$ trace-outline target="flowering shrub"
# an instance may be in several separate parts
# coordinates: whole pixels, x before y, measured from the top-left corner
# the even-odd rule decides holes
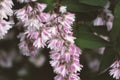
[[[0,35],[1,43],[11,41],[10,44],[5,43],[12,48],[5,47],[9,52],[9,56],[5,50],[0,47],[0,62],[1,67],[8,68],[12,67],[14,61],[21,62],[25,60],[27,63],[27,67],[30,67],[28,63],[33,63],[38,69],[45,61],[45,55],[49,53],[49,59],[50,59],[49,63],[53,69],[53,72],[57,75],[51,80],[88,80],[86,79],[93,80],[109,80],[120,79],[120,62],[119,57],[120,45],[119,47],[120,39],[119,35],[120,33],[120,29],[119,25],[120,17],[120,0],[0,0]],[[26,66],[23,66],[18,72],[19,76],[23,77],[17,80],[24,80],[24,76],[28,74]],[[39,54],[44,53],[44,50],[46,54]],[[19,52],[21,54],[15,54]],[[25,56],[27,56],[27,61]],[[22,54],[23,56],[19,55]],[[5,63],[4,59],[5,58]]]

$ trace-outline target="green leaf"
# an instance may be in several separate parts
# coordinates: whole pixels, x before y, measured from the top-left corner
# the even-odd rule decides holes
[[[89,30],[82,27],[80,27],[80,28],[75,31],[77,31],[76,35],[77,39],[76,40],[76,44],[81,48],[87,48],[91,49],[103,47],[109,45],[109,43],[103,39],[98,36],[94,35],[92,32],[88,31]],[[84,25],[84,27],[85,27],[85,26]]]
[[[77,26],[72,27],[74,28],[74,33],[77,35],[74,35],[79,37],[79,33],[80,34],[85,32],[86,33],[92,33],[89,26],[84,24],[80,24],[82,25],[75,27]]]
[[[76,21],[81,23],[82,24],[94,24],[92,22],[96,17],[98,14],[98,12],[96,11],[92,11],[94,12],[88,12],[82,13],[84,12],[80,12],[76,13],[78,12],[75,13],[76,17]]]
[[[106,4],[108,0],[79,0],[80,3],[82,3],[94,6],[99,6],[104,7]]]
[[[120,47],[118,44],[118,41],[120,44],[120,40],[118,40],[120,36],[119,37],[120,33],[120,1],[116,4],[114,14],[115,19],[114,17],[113,27],[111,31],[110,35],[112,42],[114,45],[115,46],[119,46]]]
[[[69,11],[76,12],[87,12],[96,11],[102,7],[96,7],[84,4],[81,3],[80,4],[78,0],[62,0],[61,3],[63,5],[67,6],[67,8]]]
[[[38,0],[39,2],[47,4],[47,9],[45,10],[49,11],[53,9],[54,7],[54,2],[56,1],[52,0]]]
[[[112,48],[114,47],[107,47],[105,50],[103,55],[101,59],[100,66],[99,70],[101,74],[102,73],[105,72],[116,59],[117,52]]]
[[[108,35],[110,33],[106,30],[108,29],[104,26],[92,26],[91,28],[93,32],[95,32],[100,35]]]

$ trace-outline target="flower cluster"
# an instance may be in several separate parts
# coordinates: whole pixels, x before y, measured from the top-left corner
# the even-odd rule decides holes
[[[50,63],[54,69],[54,72],[58,75],[55,78],[55,80],[80,80],[79,76],[78,78],[78,73],[76,73],[81,71],[82,64],[81,66],[80,64],[79,57],[81,53],[80,49],[79,48],[75,46],[74,41],[75,37],[73,37],[72,28],[71,26],[75,20],[75,15],[66,11],[66,7],[65,6],[61,6],[59,11],[62,13],[58,14],[55,14],[57,13],[52,14],[52,18],[51,18],[52,20],[51,21],[52,23],[50,31],[51,31],[52,37],[48,42],[48,48],[50,48],[51,49],[50,56],[52,60],[51,59]]]
[[[17,10],[15,13],[19,21],[18,25],[19,23],[19,25],[24,31],[21,36],[17,37],[21,39],[20,42],[19,47],[22,51],[24,55],[35,55],[37,53],[36,49],[38,50],[40,48],[44,48],[45,44],[46,46],[46,41],[51,37],[48,31],[48,29],[45,23],[47,23],[47,22],[49,19],[50,14],[44,13],[43,11],[46,7],[48,5],[44,4],[36,3],[35,4],[34,8],[33,6],[29,4],[30,5],[27,5],[21,9]]]
[[[44,4],[37,3],[36,6],[32,7],[30,6],[32,5],[28,5],[17,11],[16,10],[16,15],[20,22],[23,26],[25,32],[20,35],[21,43],[19,44],[20,50],[21,48],[25,55],[35,55],[35,53],[36,49],[43,48],[48,44],[48,48],[50,48],[51,49],[50,56],[52,60],[50,62],[54,69],[54,72],[58,74],[55,78],[55,80],[66,80],[64,79],[70,80],[74,79],[75,80],[80,80],[78,76],[77,72],[81,70],[81,66],[79,62],[79,57],[81,53],[79,49],[74,45],[74,40],[75,38],[73,37],[72,28],[71,26],[75,20],[74,18],[75,18],[74,14],[73,14],[66,12],[66,8],[62,6],[60,9],[61,14],[54,13],[52,14],[44,13],[43,11],[46,7],[46,5]],[[31,44],[31,46],[28,45]]]
[[[10,28],[12,28],[12,24],[14,23],[10,21],[8,21],[4,19],[8,19],[9,20],[9,18],[11,16],[13,15],[13,10],[12,10],[13,3],[12,0],[2,0],[0,1],[0,39],[3,39],[3,37],[5,36],[5,34],[7,34],[8,31]],[[8,16],[9,16],[9,17]]]
[[[66,8],[65,6],[61,6],[59,9],[58,13],[54,12],[54,11],[51,13],[47,13],[43,12],[44,10],[47,6],[46,4],[36,3],[30,3],[32,4],[27,3],[29,4],[23,7],[23,8],[16,11],[15,14],[19,21],[20,28],[22,28],[24,32],[20,33],[21,34],[17,37],[20,38],[20,42],[19,47],[23,53],[23,54],[28,56],[31,55],[36,55],[38,49],[43,48],[46,46],[51,49],[50,54],[50,58],[52,59],[50,62],[51,66],[54,68],[54,72],[58,75],[55,78],[55,80],[80,80],[78,72],[82,71],[81,70],[82,65],[78,62],[80,62],[79,59],[81,52],[81,51],[74,43],[75,36],[74,38],[73,36],[72,27],[73,23],[75,20],[75,15],[71,13],[67,12]],[[34,6],[30,5],[33,4]]]
[[[110,4],[109,0],[108,2],[104,7],[104,9],[100,15],[98,15],[98,16],[93,22],[94,25],[97,26],[101,26],[105,25],[106,26],[108,31],[110,31],[112,29],[114,17],[111,11],[110,9],[109,11]]]
[[[110,75],[112,76],[113,74],[113,78],[118,79],[120,79],[120,60],[116,60],[110,67],[112,68],[110,71]]]
[[[22,54],[28,56],[33,55],[33,57],[36,53],[37,55],[38,49],[34,47],[33,48],[32,42],[33,44],[33,41],[27,38],[25,34],[24,33],[20,33],[18,36],[19,39],[20,37],[19,49],[20,49]]]

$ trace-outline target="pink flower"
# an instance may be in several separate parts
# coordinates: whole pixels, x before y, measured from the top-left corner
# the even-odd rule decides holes
[[[13,4],[12,0],[7,1],[9,0],[3,0],[1,1],[0,2],[0,39],[4,39],[2,38],[7,34],[9,29],[13,27],[11,26],[15,23],[10,19],[7,18],[10,17],[13,15],[13,11],[12,8]],[[8,19],[9,21],[4,20],[4,19]]]
[[[93,25],[96,26],[101,26],[105,25],[106,26],[108,31],[110,31],[112,29],[114,17],[111,10],[109,9],[111,4],[110,5],[110,1],[108,1],[104,7],[103,11],[101,12],[97,18],[93,21]]]
[[[120,61],[118,60],[116,60],[110,67],[114,68],[119,67],[120,67]]]
[[[53,79],[56,80],[65,80],[63,76],[62,75],[58,75]]]
[[[67,61],[65,62],[69,63],[71,59],[71,55],[67,52],[65,53],[62,55],[61,54],[61,59]]]
[[[26,11],[26,7],[23,7],[23,8],[16,11],[15,14],[17,18],[18,19],[24,22],[24,21],[28,20],[28,16]]]
[[[41,12],[43,12],[43,10],[48,6],[45,4],[37,3],[37,5],[36,5],[38,10]]]
[[[74,39],[77,39],[71,35],[65,35],[65,39],[71,43],[74,43]]]
[[[51,34],[46,30],[44,29],[41,33],[41,38],[42,38],[44,42],[46,42],[51,38]]]
[[[114,77],[112,78],[119,79],[120,79],[120,69],[118,68],[114,68],[110,70],[110,75]]]
[[[106,24],[108,32],[109,31],[112,29],[113,23],[113,22],[108,21]]]
[[[51,66],[55,68],[56,66],[57,68],[60,64],[61,63],[57,60],[53,60],[51,61],[50,62]]]
[[[61,49],[63,46],[64,40],[62,40],[55,38],[57,39],[52,39],[49,41],[48,48],[52,49],[57,50]]]
[[[59,12],[64,13],[68,12],[67,11],[66,8],[68,7],[64,6],[61,6]]]
[[[39,16],[40,21],[43,22],[48,22],[50,19],[50,14],[46,13],[41,13]]]
[[[65,21],[59,23],[63,24],[62,25],[70,29],[71,29],[71,25]]]
[[[58,32],[56,27],[52,27],[48,29],[48,32],[52,34],[52,35],[56,35]]]
[[[101,26],[105,25],[105,20],[101,17],[97,17],[93,22],[94,26]]]
[[[32,41],[27,39],[25,34],[24,33],[20,33],[18,36],[19,39],[20,37],[20,43],[18,45],[20,50],[22,54],[28,56],[32,56],[30,55],[34,56],[38,53],[38,49],[33,46],[31,46]]]
[[[9,31],[12,27],[12,23],[10,22],[4,21],[6,20],[1,20],[0,23],[0,39],[4,39],[2,38],[8,33],[8,29]]]
[[[79,76],[77,75],[79,74],[70,74],[69,79],[67,80],[80,80]]]
[[[27,30],[35,30],[40,28],[39,25],[40,25],[40,21],[36,18],[35,17],[30,19],[25,21],[25,25],[23,26],[25,26],[29,29]]]
[[[38,39],[39,35],[39,32],[31,30],[27,31],[24,33],[28,35],[26,36],[31,39]]]
[[[75,62],[75,61],[71,64],[70,71],[71,69],[71,73],[72,71],[75,72],[79,71],[80,72],[81,71],[83,66],[78,63],[80,62]]]
[[[46,46],[45,42],[41,39],[43,38],[39,38],[35,40],[33,44],[33,46],[35,46],[37,48],[44,48],[45,44]]]
[[[118,60],[116,60],[110,67],[113,69],[110,69],[110,75],[114,77],[112,78],[119,79],[120,79],[120,61]]]
[[[109,31],[112,29],[114,17],[112,13],[113,12],[109,12],[107,13],[108,19],[106,23],[107,29]]]
[[[66,69],[66,65],[61,65],[57,67],[56,67],[54,71],[55,72],[63,76],[64,77],[68,74],[68,70]]]
[[[50,58],[55,60],[59,60],[61,56],[58,52],[54,51],[49,52],[51,53]]]
[[[3,0],[1,1],[0,2],[1,7],[0,12],[0,19],[6,18],[7,20],[8,16],[12,16],[13,14],[12,6],[14,5],[12,1],[13,0]]]
[[[69,13],[68,12],[65,16],[65,21],[69,23],[69,24],[73,24],[73,23],[75,20],[75,14]]]

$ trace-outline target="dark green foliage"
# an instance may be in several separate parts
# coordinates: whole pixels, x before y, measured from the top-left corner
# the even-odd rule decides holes
[[[69,11],[76,12],[90,12],[95,11],[101,8],[102,7],[97,7],[96,5],[96,7],[92,5],[93,6],[90,5],[81,3],[77,0],[62,0],[61,3],[63,5],[67,6]]]
[[[79,0],[79,2],[83,3],[94,6],[99,6],[104,7],[106,4],[108,0]]]
[[[101,59],[100,67],[99,71],[101,72],[99,73],[102,73],[108,69],[109,69],[110,65],[116,60],[117,53],[114,49],[113,47],[106,47],[106,48],[103,55]]]
[[[118,3],[117,2],[114,10],[114,14],[115,20],[114,18],[113,28],[111,32],[111,36],[110,36],[113,44],[115,48],[119,51],[120,49],[120,44],[119,46],[120,42],[120,0]]]
[[[91,29],[86,29],[85,26],[80,26],[82,27],[78,27],[76,31],[77,31],[76,35],[77,37],[76,44],[81,48],[86,48],[93,49],[103,47],[109,45],[108,42],[101,38],[93,34],[93,33],[89,31],[87,31]]]

